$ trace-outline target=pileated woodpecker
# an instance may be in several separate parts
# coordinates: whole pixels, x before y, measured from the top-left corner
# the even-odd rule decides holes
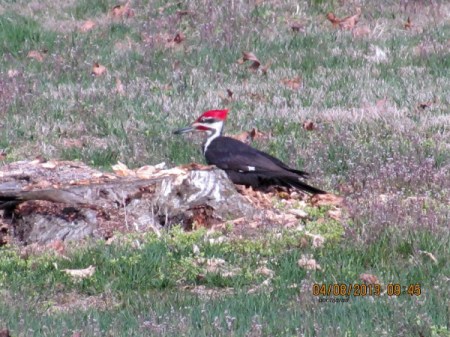
[[[210,165],[214,165],[225,171],[232,182],[238,184],[255,187],[256,188],[267,187],[272,185],[296,188],[305,192],[315,194],[327,193],[305,183],[301,179],[308,178],[308,173],[303,171],[292,169],[278,159],[264,152],[258,150],[244,143],[229,137],[222,136],[222,130],[227,116],[228,110],[212,110],[204,113],[190,126],[174,131],[175,134],[181,134],[194,131],[204,132],[208,135],[203,147],[203,151],[206,161]]]

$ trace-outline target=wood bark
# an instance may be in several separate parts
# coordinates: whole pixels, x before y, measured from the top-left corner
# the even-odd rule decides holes
[[[22,161],[0,167],[0,207],[2,214],[2,222],[0,226],[0,243],[13,240],[25,243],[46,243],[55,240],[78,240],[90,236],[108,238],[116,231],[144,231],[151,230],[158,231],[163,228],[178,224],[187,229],[197,226],[208,227],[216,223],[241,217],[253,216],[254,211],[253,206],[239,194],[224,172],[215,168],[156,170],[154,174],[143,178],[133,174],[124,177],[115,174],[101,172],[81,163],[75,162],[56,162]]]

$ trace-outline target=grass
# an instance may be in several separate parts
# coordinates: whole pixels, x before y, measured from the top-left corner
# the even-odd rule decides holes
[[[438,239],[426,232],[412,233],[406,238],[397,237],[393,231],[370,245],[352,245],[331,243],[318,250],[304,247],[302,232],[283,231],[278,235],[269,235],[254,241],[230,240],[220,244],[209,244],[205,232],[183,233],[175,228],[160,239],[152,234],[119,237],[112,245],[107,246],[102,242],[92,242],[79,247],[69,247],[64,258],[56,254],[33,254],[25,258],[14,248],[5,249],[0,261],[2,285],[9,285],[0,308],[2,322],[14,331],[20,331],[25,327],[37,336],[59,335],[78,330],[90,335],[196,335],[245,335],[257,329],[260,335],[338,335],[342,333],[372,335],[410,335],[419,329],[425,335],[434,335],[430,332],[439,328],[442,332],[435,336],[449,336],[447,304],[440,299],[450,294],[440,286],[443,276],[450,271],[447,257],[449,253],[448,237]],[[383,292],[392,284],[400,284],[405,287],[401,296],[383,294],[375,297],[351,296],[346,304],[320,304],[312,292],[313,284],[353,284],[360,283],[359,274],[369,272],[380,276]],[[235,276],[223,277],[221,272],[207,272],[200,259],[219,259],[239,269]],[[76,282],[60,270],[67,268],[80,268],[93,264],[98,268],[92,277]],[[305,254],[311,254],[321,266],[322,270],[308,271],[299,267],[296,262]],[[256,271],[263,264],[275,274],[267,286],[260,285],[267,277]],[[421,296],[406,295],[407,286],[420,284]],[[33,309],[24,311],[23,302],[36,303]],[[420,252],[432,252],[437,258],[435,263],[427,255]],[[197,256],[192,249],[194,244],[200,248]],[[392,315],[400,316],[403,320],[392,320]],[[11,301],[19,295],[20,301]]]
[[[13,336],[65,336],[77,331],[90,336],[154,335],[343,336],[397,335],[449,336],[448,289],[449,166],[450,87],[448,3],[408,2],[405,7],[390,1],[363,3],[360,26],[369,30],[359,38],[350,32],[333,29],[324,16],[331,10],[340,18],[355,12],[354,4],[335,1],[273,1],[256,5],[245,1],[172,3],[165,1],[130,2],[135,15],[128,18],[111,18],[110,10],[118,3],[107,1],[42,1],[38,4],[9,1],[0,4],[0,149],[7,150],[7,161],[31,159],[38,155],[54,159],[80,160],[105,170],[119,160],[132,167],[163,162],[174,165],[203,161],[198,137],[175,138],[170,131],[188,124],[204,110],[223,107],[232,108],[226,131],[233,134],[256,127],[272,137],[256,140],[255,146],[311,173],[314,185],[344,196],[348,213],[340,223],[326,217],[327,209],[309,209],[310,219],[303,224],[309,231],[327,236],[325,247],[313,249],[310,244],[303,245],[304,234],[293,231],[260,234],[253,238],[233,239],[221,245],[207,245],[204,233],[168,233],[160,240],[149,234],[110,245],[93,241],[80,248],[70,247],[67,260],[60,256],[33,254],[25,259],[15,247],[0,248],[0,328],[7,325]],[[405,285],[420,283],[423,291],[420,296],[351,297],[348,303],[320,303],[309,291],[314,283],[360,283],[359,274],[375,274],[383,285],[395,283]],[[203,258],[223,258],[229,266],[241,268],[239,274],[230,278],[206,272],[192,252],[193,243],[199,246]],[[236,63],[243,51],[252,51],[264,65],[271,63],[267,75]],[[92,278],[75,283],[60,269],[83,268],[94,264],[98,269]],[[246,294],[268,278],[255,272],[263,259],[275,274],[268,286]],[[311,254],[323,270],[310,272],[297,266],[297,262],[303,254]],[[300,76],[303,87],[295,91],[282,84],[282,80]],[[91,75],[94,61],[106,66],[107,73],[96,78]],[[313,121],[318,128],[310,133],[301,127],[305,120]],[[97,25],[86,33],[79,29],[87,19]],[[290,22],[303,22],[304,31],[292,32]],[[178,45],[169,42],[179,31],[186,39]],[[26,56],[33,50],[43,53],[43,62]],[[414,25],[407,31],[403,25],[409,15]],[[234,93],[231,102],[223,99],[228,88]],[[118,91],[118,80],[123,85],[123,92]],[[180,17],[179,10],[191,11]]]

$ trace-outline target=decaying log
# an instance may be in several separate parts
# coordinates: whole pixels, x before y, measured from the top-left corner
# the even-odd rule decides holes
[[[0,167],[0,207],[3,219],[1,225],[6,223],[9,227],[9,236],[15,240],[25,243],[45,243],[55,240],[77,240],[90,236],[107,238],[115,231],[137,230],[142,231],[152,229],[156,231],[161,228],[179,224],[188,229],[195,224],[201,226],[210,226],[215,223],[242,217],[251,217],[254,211],[253,206],[238,193],[223,171],[210,167],[195,170],[177,168],[157,171],[149,177],[143,178],[134,175],[124,177],[110,173],[104,173],[77,162],[56,162],[22,161]]]

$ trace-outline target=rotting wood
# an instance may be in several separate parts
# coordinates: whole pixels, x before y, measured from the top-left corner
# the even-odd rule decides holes
[[[185,169],[159,170],[153,178],[121,177],[114,174],[101,172],[81,163],[73,162],[56,162],[22,161],[0,167],[0,205],[4,224],[8,225],[8,237],[25,244],[34,243],[46,243],[55,240],[79,240],[88,236],[108,238],[116,231],[144,231],[180,224],[189,230],[194,224],[207,227],[219,222],[245,216],[251,217],[254,211],[253,206],[238,193],[223,171],[214,168],[189,170]]]

